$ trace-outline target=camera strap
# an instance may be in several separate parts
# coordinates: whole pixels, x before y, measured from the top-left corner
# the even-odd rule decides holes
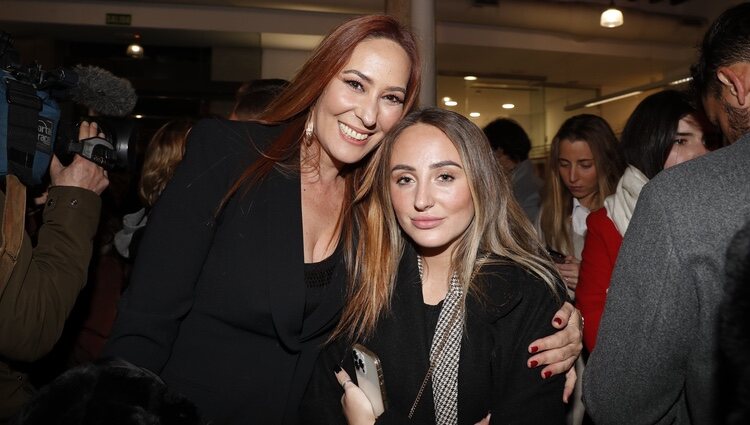
[[[40,123],[40,114],[43,107],[43,103],[33,86],[21,83],[12,79],[6,79],[7,89],[6,95],[8,116],[7,145],[8,173],[16,175],[22,182],[33,182],[33,172],[34,158],[37,151],[38,138],[38,127]]]
[[[21,248],[25,232],[26,188],[15,175],[7,175],[5,178],[5,201],[3,207],[0,225],[0,296],[1,296],[13,270]]]

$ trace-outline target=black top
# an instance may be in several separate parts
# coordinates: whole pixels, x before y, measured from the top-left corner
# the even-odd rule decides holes
[[[120,304],[118,317],[104,354],[117,356],[158,373],[169,386],[196,402],[203,415],[215,425],[296,423],[299,402],[322,344],[337,321],[343,304],[345,273],[342,261],[336,261],[326,295],[309,315],[305,315],[306,294],[302,232],[300,176],[274,170],[259,184],[246,191],[242,187],[217,218],[216,207],[242,171],[283,128],[213,119],[201,121],[194,126],[187,143],[185,156],[151,213],[135,264],[131,283]]]
[[[341,288],[335,288],[331,289],[332,278],[337,264],[341,262],[342,256],[341,250],[339,245],[333,254],[326,258],[318,262],[304,264],[304,277],[306,289],[305,301],[304,318],[310,317],[316,309],[335,293]]]
[[[458,424],[473,425],[492,411],[492,424],[565,424],[564,405],[562,401],[564,375],[541,379],[541,368],[527,369],[528,346],[533,340],[554,333],[550,320],[561,304],[564,293],[560,284],[558,300],[545,283],[507,260],[504,265],[487,265],[476,278],[481,279],[482,301],[472,294],[467,300],[467,316],[459,363],[459,377]],[[427,371],[430,342],[434,333],[437,307],[424,305],[414,250],[408,248],[401,262],[390,313],[381,318],[372,337],[361,343],[379,356],[383,370],[388,408],[378,420],[377,424],[406,423],[435,424],[432,387],[428,384],[410,422],[407,416]],[[342,390],[333,373],[335,365],[343,359],[343,366],[356,381],[348,346],[340,341],[326,348],[320,357],[303,402],[301,415],[306,424],[345,424],[340,403]]]

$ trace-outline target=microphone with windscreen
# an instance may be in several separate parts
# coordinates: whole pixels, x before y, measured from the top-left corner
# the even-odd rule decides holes
[[[44,86],[50,87],[52,96],[58,98],[64,98],[66,91],[70,100],[87,107],[98,115],[121,117],[128,115],[133,111],[137,100],[136,93],[130,81],[115,76],[108,71],[98,67],[78,65],[71,69],[62,68],[57,70],[47,72],[47,75]]]
[[[129,80],[117,77],[100,67],[79,65],[72,68],[63,68],[47,72],[36,63],[27,66],[19,65],[11,37],[6,33],[0,31],[0,100],[0,134],[0,176],[11,174],[16,176],[27,186],[37,186],[44,182],[52,155],[56,154],[65,164],[74,154],[78,154],[108,169],[135,167],[135,121],[127,117],[134,109],[137,99],[135,91]],[[92,117],[85,120],[96,121],[105,136],[77,141],[77,129],[70,125],[61,123],[62,113],[57,101],[70,100],[88,108]]]

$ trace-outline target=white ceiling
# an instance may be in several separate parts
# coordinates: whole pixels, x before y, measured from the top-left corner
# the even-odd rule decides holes
[[[723,9],[742,1],[734,0],[689,0],[673,7],[668,0],[618,0],[617,4],[625,13],[625,26],[607,30],[598,26],[599,13],[609,4],[609,0],[499,0],[499,6],[476,6],[472,0],[436,0],[437,66],[439,74],[457,74],[468,73],[542,81],[551,84],[602,88],[611,91],[686,74],[695,54],[695,47],[707,26]],[[308,0],[283,1],[261,0],[158,0],[102,1],[0,0],[0,27],[13,33],[16,38],[42,36],[76,40],[126,41],[137,31],[152,43],[167,45],[247,46],[261,43],[261,47],[310,49],[329,28],[355,14],[383,12],[393,0]],[[115,28],[101,23],[104,12],[134,13],[133,27]]]

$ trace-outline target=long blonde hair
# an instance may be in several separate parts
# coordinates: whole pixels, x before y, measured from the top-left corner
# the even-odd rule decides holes
[[[540,224],[545,243],[551,248],[567,254],[573,254],[572,239],[570,235],[568,222],[573,206],[573,197],[563,182],[559,171],[560,143],[564,141],[582,141],[587,143],[592,153],[597,174],[598,188],[592,200],[591,211],[601,208],[606,197],[613,193],[626,166],[617,148],[617,138],[608,123],[600,117],[589,114],[581,114],[570,118],[563,123],[551,143],[547,164],[547,173],[541,207]]]
[[[554,288],[559,288],[559,276],[550,261],[531,224],[514,198],[508,178],[495,159],[483,132],[466,118],[456,113],[436,108],[429,108],[408,114],[386,137],[365,172],[362,186],[357,193],[354,209],[354,216],[360,232],[357,249],[359,256],[354,260],[347,302],[341,320],[332,337],[343,336],[350,338],[366,337],[373,331],[381,314],[389,309],[399,263],[407,243],[401,231],[391,205],[390,190],[390,159],[394,144],[405,129],[420,123],[432,126],[446,134],[458,151],[468,180],[474,206],[475,215],[468,229],[460,238],[451,258],[451,271],[457,272],[465,294],[478,291],[477,279],[472,278],[482,265],[492,262],[516,263],[546,282],[556,295]]]

